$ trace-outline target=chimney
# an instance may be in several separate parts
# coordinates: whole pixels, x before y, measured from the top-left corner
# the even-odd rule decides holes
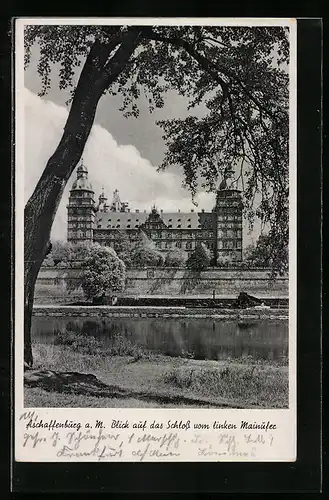
[[[136,209],[135,212],[138,213],[139,213],[139,209]]]
[[[128,212],[130,213],[130,208],[128,208]]]
[[[180,209],[178,209],[178,212],[180,212]]]
[[[205,211],[203,208],[202,210],[201,210],[203,214]]]
[[[146,213],[146,209],[144,209],[144,213]]]

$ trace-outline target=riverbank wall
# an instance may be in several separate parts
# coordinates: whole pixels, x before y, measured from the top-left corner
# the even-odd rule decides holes
[[[161,296],[180,297],[184,296],[199,297],[212,297],[214,293],[216,297],[236,297],[242,291],[260,298],[273,297],[288,297],[288,276],[279,276],[274,280],[270,278],[270,269],[237,269],[223,268],[211,269],[198,273],[181,268],[148,268],[146,269],[127,269],[126,276],[126,286],[122,296]],[[42,267],[37,278],[35,293],[35,300],[36,304],[59,303],[65,304],[83,300],[83,293],[79,284],[80,270],[72,268],[68,269],[62,268]]]
[[[277,309],[259,309],[255,308],[245,309],[222,309],[173,307],[156,307],[140,306],[136,307],[114,306],[66,306],[35,305],[33,311],[33,316],[68,317],[101,317],[108,318],[108,317],[121,318],[203,318],[245,320],[280,319],[287,320],[289,311],[283,308]]]

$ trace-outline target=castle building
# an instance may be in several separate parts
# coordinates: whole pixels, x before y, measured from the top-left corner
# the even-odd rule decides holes
[[[87,168],[81,163],[77,170],[77,177],[72,186],[67,207],[68,215],[68,227],[67,240],[72,243],[86,241],[97,242],[114,248],[119,232],[124,231],[132,243],[137,240],[142,230],[154,242],[159,251],[167,252],[171,249],[178,248],[190,254],[199,244],[203,243],[211,252],[215,261],[242,261],[242,207],[241,190],[228,188],[225,178],[221,183],[217,192],[215,206],[211,212],[200,211],[180,212],[164,212],[153,206],[149,212],[137,210],[131,211],[127,202],[122,202],[117,189],[113,192],[112,202],[109,204],[103,189],[98,199],[98,203],[95,202],[95,194],[89,181]]]

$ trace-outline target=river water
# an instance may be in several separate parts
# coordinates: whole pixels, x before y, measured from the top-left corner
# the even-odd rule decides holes
[[[32,322],[32,339],[44,343],[53,343],[57,332],[68,330],[87,335],[91,335],[104,340],[104,345],[110,345],[115,335],[119,334],[123,335],[132,342],[152,350],[172,356],[190,356],[196,359],[206,359],[221,360],[251,356],[256,359],[272,361],[277,361],[288,356],[288,320],[248,320],[240,321],[216,319],[189,318],[110,318],[90,317],[86,318],[76,317],[50,317],[34,316]]]

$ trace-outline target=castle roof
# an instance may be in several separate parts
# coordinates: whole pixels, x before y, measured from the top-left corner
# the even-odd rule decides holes
[[[88,170],[86,166],[81,162],[77,169],[77,179],[73,182],[72,186],[71,191],[82,190],[93,192],[92,184],[91,183],[88,179]]]
[[[147,221],[150,214],[146,212],[110,212],[112,211],[106,213],[98,212],[95,218],[95,228],[102,229],[118,228],[123,229],[136,229],[142,225]],[[175,229],[192,229],[211,228],[212,216],[212,212],[190,212],[186,213],[179,212],[169,213],[159,212],[160,217],[168,228]]]
[[[92,184],[91,183],[88,179],[83,178],[79,178],[75,180],[72,186],[71,191],[76,190],[83,190],[93,192]]]

